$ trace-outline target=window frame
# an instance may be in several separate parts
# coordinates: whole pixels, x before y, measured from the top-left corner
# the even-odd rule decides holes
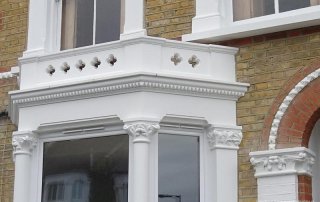
[[[95,41],[96,35],[95,37],[96,31],[96,15],[93,15],[93,44],[86,46],[71,48],[62,49],[61,42],[62,44],[62,12],[63,8],[62,8],[64,0],[56,0],[52,1],[48,1],[47,24],[45,45],[48,52],[58,52],[67,50],[71,50],[79,48],[90,47],[105,43],[112,42],[110,41],[96,44]],[[121,2],[121,12],[120,17],[121,15],[120,24],[120,30],[119,41],[121,35],[124,31],[125,14],[125,1],[127,0],[120,0]],[[96,14],[96,1],[98,0],[94,0],[94,14]]]
[[[199,183],[200,187],[199,188],[199,195],[200,197],[199,202],[204,202],[205,200],[204,194],[205,192],[205,174],[204,170],[205,154],[205,133],[204,129],[199,127],[199,128],[196,127],[192,129],[191,128],[187,129],[170,127],[165,127],[160,124],[160,129],[158,133],[155,138],[156,139],[155,144],[154,152],[155,164],[155,174],[156,172],[155,178],[156,178],[153,184],[157,185],[156,186],[155,193],[154,194],[155,198],[154,202],[158,202],[159,189],[158,185],[158,176],[159,178],[158,171],[158,167],[159,157],[158,152],[159,146],[158,148],[159,143],[158,138],[161,134],[169,135],[190,136],[199,137]]]
[[[204,127],[179,127],[178,124],[169,126],[160,124],[160,128],[157,134],[151,137],[150,148],[149,163],[150,171],[149,176],[151,189],[150,190],[150,197],[152,197],[154,202],[158,202],[158,135],[165,134],[171,135],[190,136],[199,137],[199,183],[200,187],[199,188],[200,202],[205,202],[205,159],[207,158],[206,151],[208,147],[208,143],[205,138],[206,132]],[[32,174],[36,174],[36,180],[31,180],[32,186],[35,186],[36,192],[36,202],[42,202],[43,176],[44,144],[48,142],[63,141],[71,140],[95,138],[120,135],[128,135],[128,133],[123,130],[122,126],[112,129],[111,127],[109,131],[98,132],[94,131],[86,135],[83,130],[78,130],[62,132],[53,132],[39,135],[38,148],[34,157],[32,168]],[[132,198],[133,176],[133,138],[129,134],[129,152],[128,185],[128,199]]]

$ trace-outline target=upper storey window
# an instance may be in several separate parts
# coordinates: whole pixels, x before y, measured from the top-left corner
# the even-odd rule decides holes
[[[123,10],[120,5],[123,5],[120,0],[63,0],[62,4],[61,43],[61,48],[62,50],[97,44],[110,41],[114,41],[119,39],[122,28],[124,15]]]
[[[279,13],[308,7],[318,5],[320,5],[320,0],[240,0],[242,1],[237,0],[233,0],[233,7],[234,21],[242,20],[256,17]]]

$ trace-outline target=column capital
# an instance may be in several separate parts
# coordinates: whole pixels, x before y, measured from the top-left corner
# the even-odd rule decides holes
[[[159,124],[154,122],[140,121],[136,122],[134,122],[126,123],[124,126],[124,130],[126,130],[127,131],[129,135],[133,137],[133,142],[149,142],[149,140],[150,136],[156,134],[160,128]]]
[[[38,139],[36,135],[30,131],[15,131],[17,132],[13,132],[12,142],[13,148],[13,155],[15,156],[19,154],[23,154],[30,155],[34,147],[36,146]]]
[[[302,147],[298,147],[296,148],[292,148],[271,150],[252,152],[250,154],[251,159],[250,160],[251,164],[255,167],[255,177],[260,177],[280,175],[296,174],[297,175],[307,175],[312,176],[312,166],[315,161],[315,154],[310,150],[306,148]]]
[[[232,149],[238,149],[239,144],[241,143],[242,137],[241,127],[235,126],[215,126],[211,125],[207,130],[207,136],[209,143],[210,148],[213,149],[219,148]]]

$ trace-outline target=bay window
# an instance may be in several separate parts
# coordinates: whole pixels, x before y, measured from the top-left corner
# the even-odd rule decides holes
[[[233,11],[234,21],[242,20],[257,17],[284,12],[299,9],[308,7],[318,5],[320,4],[320,0],[293,0],[295,1],[289,0],[240,0],[242,1],[237,0],[233,0]]]

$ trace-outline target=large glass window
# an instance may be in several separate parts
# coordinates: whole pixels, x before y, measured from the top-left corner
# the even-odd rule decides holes
[[[67,49],[74,48],[96,44],[111,41],[118,40],[120,35],[122,24],[123,26],[123,9],[121,9],[121,0],[63,0],[62,7],[62,23],[61,46],[61,50]]]
[[[200,202],[200,185],[199,156],[199,137],[193,136],[171,135],[164,134],[160,134],[159,137],[158,161],[159,166],[158,170],[159,196],[159,202]]]
[[[318,5],[320,5],[320,1],[318,0],[233,0],[233,7],[234,21],[242,20],[256,17],[279,13],[308,7]]]
[[[42,202],[128,202],[128,156],[129,140],[128,135],[113,136],[94,138],[44,143],[43,172],[43,183]]]

